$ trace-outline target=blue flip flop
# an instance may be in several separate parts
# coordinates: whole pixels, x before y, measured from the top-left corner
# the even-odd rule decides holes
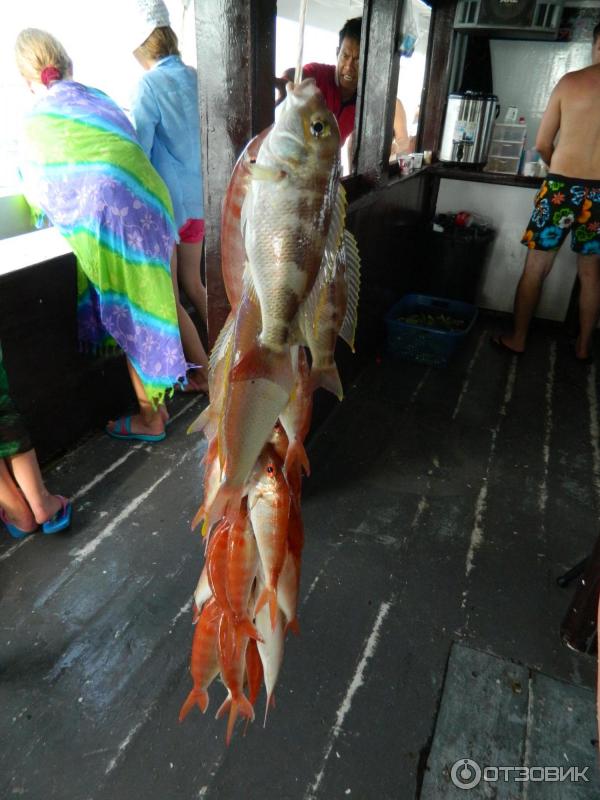
[[[115,427],[110,430],[107,426],[105,430],[107,434],[114,438],[124,440],[135,440],[153,443],[162,441],[167,437],[164,431],[159,434],[149,434],[135,433],[131,431],[131,415],[118,418],[115,422]]]
[[[7,529],[11,537],[15,539],[22,539],[26,537],[35,532],[37,528],[31,531],[24,531],[9,522],[6,513],[4,509],[0,509],[0,518]]]
[[[61,509],[58,510],[54,516],[42,524],[42,534],[53,534],[67,529],[71,525],[72,511],[72,503],[65,497],[58,495],[57,496],[61,502]]]

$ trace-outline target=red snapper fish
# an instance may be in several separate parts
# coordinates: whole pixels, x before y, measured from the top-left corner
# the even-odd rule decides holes
[[[251,179],[251,169],[256,160],[262,143],[270,131],[269,127],[253,138],[247,145],[236,163],[229,182],[224,201],[221,222],[221,264],[224,284],[227,296],[232,308],[236,309],[241,299],[243,288],[242,278],[246,260],[246,256],[240,222],[242,208]]]

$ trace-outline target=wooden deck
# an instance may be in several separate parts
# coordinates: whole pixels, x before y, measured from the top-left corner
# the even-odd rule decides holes
[[[245,737],[240,724],[228,749],[223,721],[213,719],[225,691],[214,685],[207,715],[194,712],[180,725],[176,717],[191,684],[187,669],[192,632],[191,597],[202,563],[202,545],[188,524],[201,499],[201,459],[206,443],[185,431],[204,403],[180,396],[175,402],[167,441],[155,446],[117,442],[99,432],[47,471],[50,488],[75,497],[75,522],[69,534],[50,537],[35,535],[20,543],[0,537],[0,797],[34,800],[196,800],[302,800],[349,797],[361,800],[410,800],[419,796],[432,744],[452,645],[456,641],[587,691],[593,702],[594,660],[564,648],[558,629],[573,592],[556,587],[555,577],[587,554],[596,539],[600,504],[600,440],[598,424],[598,369],[574,363],[569,342],[553,329],[534,331],[528,353],[519,359],[493,351],[487,342],[493,321],[482,319],[465,347],[447,370],[383,361],[368,366],[331,417],[313,437],[308,449],[313,471],[303,498],[306,539],[300,609],[301,637],[288,640],[273,711],[263,729],[264,695]],[[551,721],[559,732],[565,720]]]

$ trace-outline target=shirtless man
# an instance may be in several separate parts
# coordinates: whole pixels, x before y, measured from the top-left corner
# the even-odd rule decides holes
[[[493,345],[519,355],[524,351],[529,326],[540,297],[544,280],[550,272],[557,252],[571,230],[571,249],[577,253],[577,266],[580,283],[579,310],[580,329],[575,348],[575,358],[585,363],[591,362],[592,337],[600,315],[600,22],[593,31],[592,66],[566,74],[555,87],[541,122],[535,146],[549,169],[549,173],[536,197],[533,214],[521,241],[529,250],[515,296],[513,330],[512,334],[492,337]],[[560,129],[560,139],[555,145],[555,138]]]

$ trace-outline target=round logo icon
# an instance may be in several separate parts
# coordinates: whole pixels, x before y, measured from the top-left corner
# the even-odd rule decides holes
[[[474,760],[466,759],[460,759],[453,764],[450,773],[452,783],[458,788],[466,790],[474,788],[480,783],[482,775],[482,771],[479,765]]]

